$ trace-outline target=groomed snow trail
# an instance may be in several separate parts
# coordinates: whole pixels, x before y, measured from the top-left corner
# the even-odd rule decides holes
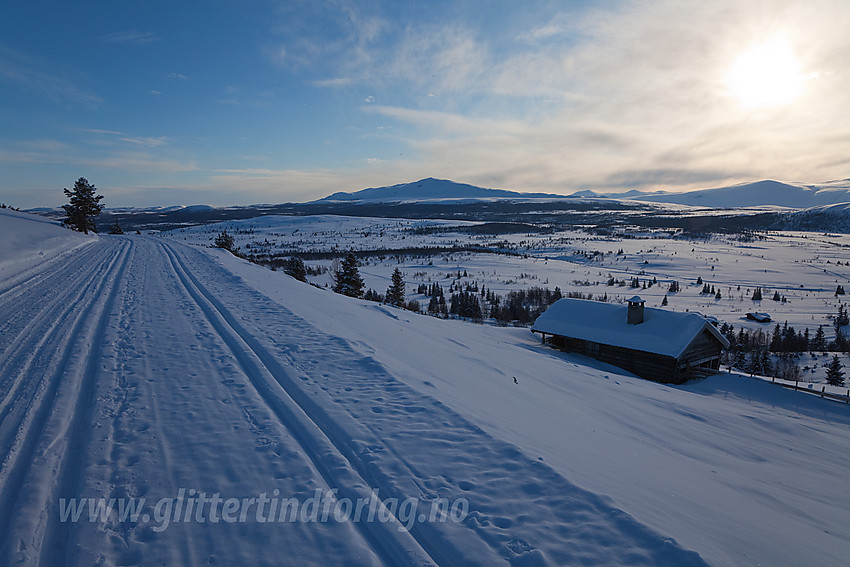
[[[701,558],[640,524],[598,496],[579,489],[544,464],[525,457],[514,447],[490,436],[443,405],[403,384],[376,360],[358,353],[348,342],[320,330],[253,289],[198,250],[146,238],[106,237],[69,255],[69,262],[48,262],[36,276],[0,288],[0,565],[277,565],[284,564],[421,565],[565,564],[700,565]],[[437,499],[468,502],[468,513],[462,522],[412,521],[405,530],[394,517],[386,521],[264,522],[253,510],[238,522],[200,521],[189,513],[166,527],[145,521],[60,521],[59,500],[65,498],[146,498],[142,512],[152,517],[158,500],[178,498],[181,490],[240,499],[266,494],[306,501],[318,490],[353,500],[418,498],[420,512]]]

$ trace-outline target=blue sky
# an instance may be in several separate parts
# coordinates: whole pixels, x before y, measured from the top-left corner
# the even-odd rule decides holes
[[[70,2],[6,0],[0,8],[0,202],[25,207],[56,206],[64,200],[60,190],[84,175],[105,194],[107,207],[206,203],[218,205],[310,200],[337,191],[392,184],[432,176],[497,188],[568,193],[583,189],[693,189],[764,178],[813,183],[850,176],[850,82],[846,63],[850,58],[850,2],[838,0],[789,1],[678,0],[573,2],[304,2],[260,0],[189,2]]]

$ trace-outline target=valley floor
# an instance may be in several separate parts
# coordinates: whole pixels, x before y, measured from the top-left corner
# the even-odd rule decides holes
[[[677,388],[642,381],[610,367],[542,347],[525,329],[486,328],[430,318],[334,295],[217,251],[206,251],[154,237],[103,237],[0,284],[0,565],[263,565],[300,564],[390,565],[601,564],[648,565],[752,564],[791,565],[840,564],[850,552],[850,496],[843,481],[850,466],[850,411],[841,406],[729,374]],[[62,521],[69,502],[84,498],[145,499],[138,518]],[[356,522],[340,503],[378,502],[374,516]],[[302,506],[296,518],[275,517],[270,499],[293,499]],[[236,501],[238,519],[227,521],[222,503],[215,521],[210,497]],[[319,505],[333,511],[323,522],[310,515]],[[427,517],[445,501],[450,513]]]

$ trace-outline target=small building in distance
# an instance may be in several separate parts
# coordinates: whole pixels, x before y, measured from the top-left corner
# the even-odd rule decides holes
[[[772,321],[772,320],[769,314],[760,312],[751,312],[746,314],[746,319],[754,321],[761,323],[768,323]]]
[[[533,333],[540,333],[544,341],[564,350],[584,354],[627,370],[641,377],[660,382],[680,384],[692,378],[705,377],[719,370],[721,351],[729,346],[727,339],[708,320],[698,313],[678,312],[645,307],[644,301],[636,295],[625,305],[567,298],[558,300],[537,318],[531,329]]]

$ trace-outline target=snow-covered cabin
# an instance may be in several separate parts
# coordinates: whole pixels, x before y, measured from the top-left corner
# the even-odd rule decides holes
[[[567,298],[554,302],[532,325],[532,333],[540,333],[544,341],[565,350],[581,353],[612,364],[651,380],[679,384],[696,377],[703,377],[719,369],[721,351],[729,346],[727,339],[702,314],[645,308],[644,301],[636,295],[625,305]]]
[[[767,323],[772,321],[771,317],[769,314],[761,312],[751,312],[746,314],[746,318],[760,323]]]

